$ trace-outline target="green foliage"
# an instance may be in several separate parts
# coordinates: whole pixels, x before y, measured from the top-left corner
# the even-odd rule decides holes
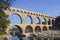
[[[9,26],[8,15],[6,15],[3,9],[9,8],[15,0],[0,0],[0,27],[1,31],[0,29],[0,34],[4,34],[7,27],[8,24]]]
[[[15,0],[0,0],[0,8],[6,8],[10,7]]]
[[[59,16],[55,18],[55,21],[53,25],[53,30],[60,30],[60,16]]]
[[[1,35],[0,40],[8,40],[8,38],[6,37],[2,37]]]

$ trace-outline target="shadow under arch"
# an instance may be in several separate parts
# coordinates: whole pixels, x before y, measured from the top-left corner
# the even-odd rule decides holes
[[[24,22],[27,24],[32,24],[33,23],[32,18],[30,15],[28,15],[24,18]]]
[[[52,19],[52,26],[54,23],[54,19]]]
[[[41,32],[41,30],[40,26],[36,26],[35,28],[35,32]]]
[[[13,14],[9,15],[9,19],[10,23],[14,23],[12,22],[18,23],[17,21],[18,19],[19,23],[22,23],[22,19],[21,15],[20,15],[16,13],[11,13]],[[14,16],[14,17],[13,18],[13,16]],[[16,17],[18,18],[15,18]]]
[[[52,28],[53,27],[49,26],[49,30],[52,30]]]
[[[36,24],[40,24],[40,18],[39,17],[35,17],[34,20],[35,25]]]
[[[23,31],[21,27],[18,25],[14,25],[10,27],[12,27],[12,29],[10,29],[10,35],[13,37],[11,38],[18,36],[16,37],[20,40],[22,40],[25,35],[23,35]]]
[[[48,19],[48,25],[51,25],[51,19]]]
[[[43,26],[43,31],[47,31],[47,27],[45,26]]]
[[[33,30],[32,26],[28,25],[27,27],[26,25],[25,32],[26,33],[33,33]]]
[[[17,27],[20,33],[23,33],[23,31],[21,27],[17,25],[13,25]]]

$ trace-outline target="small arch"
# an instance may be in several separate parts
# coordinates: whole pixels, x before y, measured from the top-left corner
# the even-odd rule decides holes
[[[36,26],[35,28],[35,32],[41,32],[41,30],[40,26]]]
[[[32,17],[28,15],[24,18],[24,22],[27,24],[32,24]]]
[[[26,33],[33,33],[33,30],[32,26],[28,25],[27,27],[26,25],[25,32]]]
[[[26,14],[26,11],[23,12]]]
[[[35,16],[35,13],[34,14]]]
[[[46,18],[43,18],[42,20],[42,24],[46,24]]]
[[[47,27],[45,26],[43,26],[43,31],[47,31]]]
[[[34,23],[36,24],[40,24],[40,19],[41,18],[37,17],[35,18],[34,19]]]
[[[22,23],[22,17],[16,13],[14,13],[10,15],[9,18],[10,23]]]
[[[22,9],[21,12],[22,13],[23,13]]]
[[[53,27],[49,26],[49,30],[52,30],[52,28]]]
[[[32,12],[31,15],[33,14]]]
[[[19,12],[19,10],[15,10],[18,12]]]
[[[15,9],[12,9],[13,12],[15,12]]]
[[[28,12],[27,12],[28,14],[30,13]]]

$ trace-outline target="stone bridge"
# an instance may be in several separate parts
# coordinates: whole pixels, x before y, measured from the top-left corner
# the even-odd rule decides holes
[[[14,14],[19,16],[21,21],[19,24],[14,24],[16,23],[12,24],[14,23],[10,23],[10,25],[13,25],[20,28],[22,33],[33,33],[38,32],[51,30],[52,26],[52,25],[54,22],[55,18],[52,16],[51,16],[44,14],[39,13],[30,11],[17,8],[11,7],[10,8],[3,11],[7,14],[5,15],[9,15],[9,16],[13,14]],[[31,23],[28,24],[24,22],[26,21],[24,20],[27,15],[31,20]],[[39,22],[38,23],[34,23],[34,19],[37,18]],[[28,19],[28,21],[29,21],[29,20]],[[45,21],[42,21],[43,20]],[[8,28],[9,28],[9,27],[8,26]]]
[[[47,35],[47,37],[51,37],[52,34],[54,38],[55,33],[57,35],[60,35],[60,33],[57,34],[57,31],[50,31],[52,30],[52,26],[55,20],[55,17],[44,14],[39,13],[30,11],[28,10],[19,9],[19,8],[10,7],[9,9],[4,9],[4,12],[7,13],[5,14],[9,16],[15,14],[13,15],[17,15],[21,18],[20,19],[21,22],[17,24],[15,23],[10,23],[10,24],[6,30],[7,33],[11,32],[9,30],[11,25],[12,28],[14,26],[18,28],[20,33],[27,35],[25,36],[30,36],[28,35],[33,33],[34,35],[36,32],[36,35],[40,34],[41,37],[44,37],[42,36],[41,35],[44,35],[46,37]],[[26,20],[25,21],[26,16],[30,18],[30,23],[27,23],[25,22]],[[38,21],[36,24],[34,21],[35,17]],[[48,36],[49,34],[51,36]],[[28,19],[27,21],[29,21]],[[58,37],[60,36],[56,36]],[[9,21],[9,18],[8,19]],[[43,22],[43,20],[44,20],[44,21]]]

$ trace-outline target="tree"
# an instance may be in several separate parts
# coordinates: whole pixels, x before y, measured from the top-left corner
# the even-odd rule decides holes
[[[0,8],[3,8],[1,9],[6,8],[7,8],[11,6],[13,2],[14,1],[16,0],[0,0]]]
[[[10,7],[15,0],[0,0],[0,30],[2,30],[4,32],[5,32],[5,28],[7,28],[7,26],[9,23],[8,19],[8,15],[5,14],[4,9],[6,9]],[[1,32],[1,31],[0,31],[0,32]]]
[[[54,21],[53,28],[51,29],[56,30],[60,30],[60,16],[59,16],[55,18],[55,23]]]

